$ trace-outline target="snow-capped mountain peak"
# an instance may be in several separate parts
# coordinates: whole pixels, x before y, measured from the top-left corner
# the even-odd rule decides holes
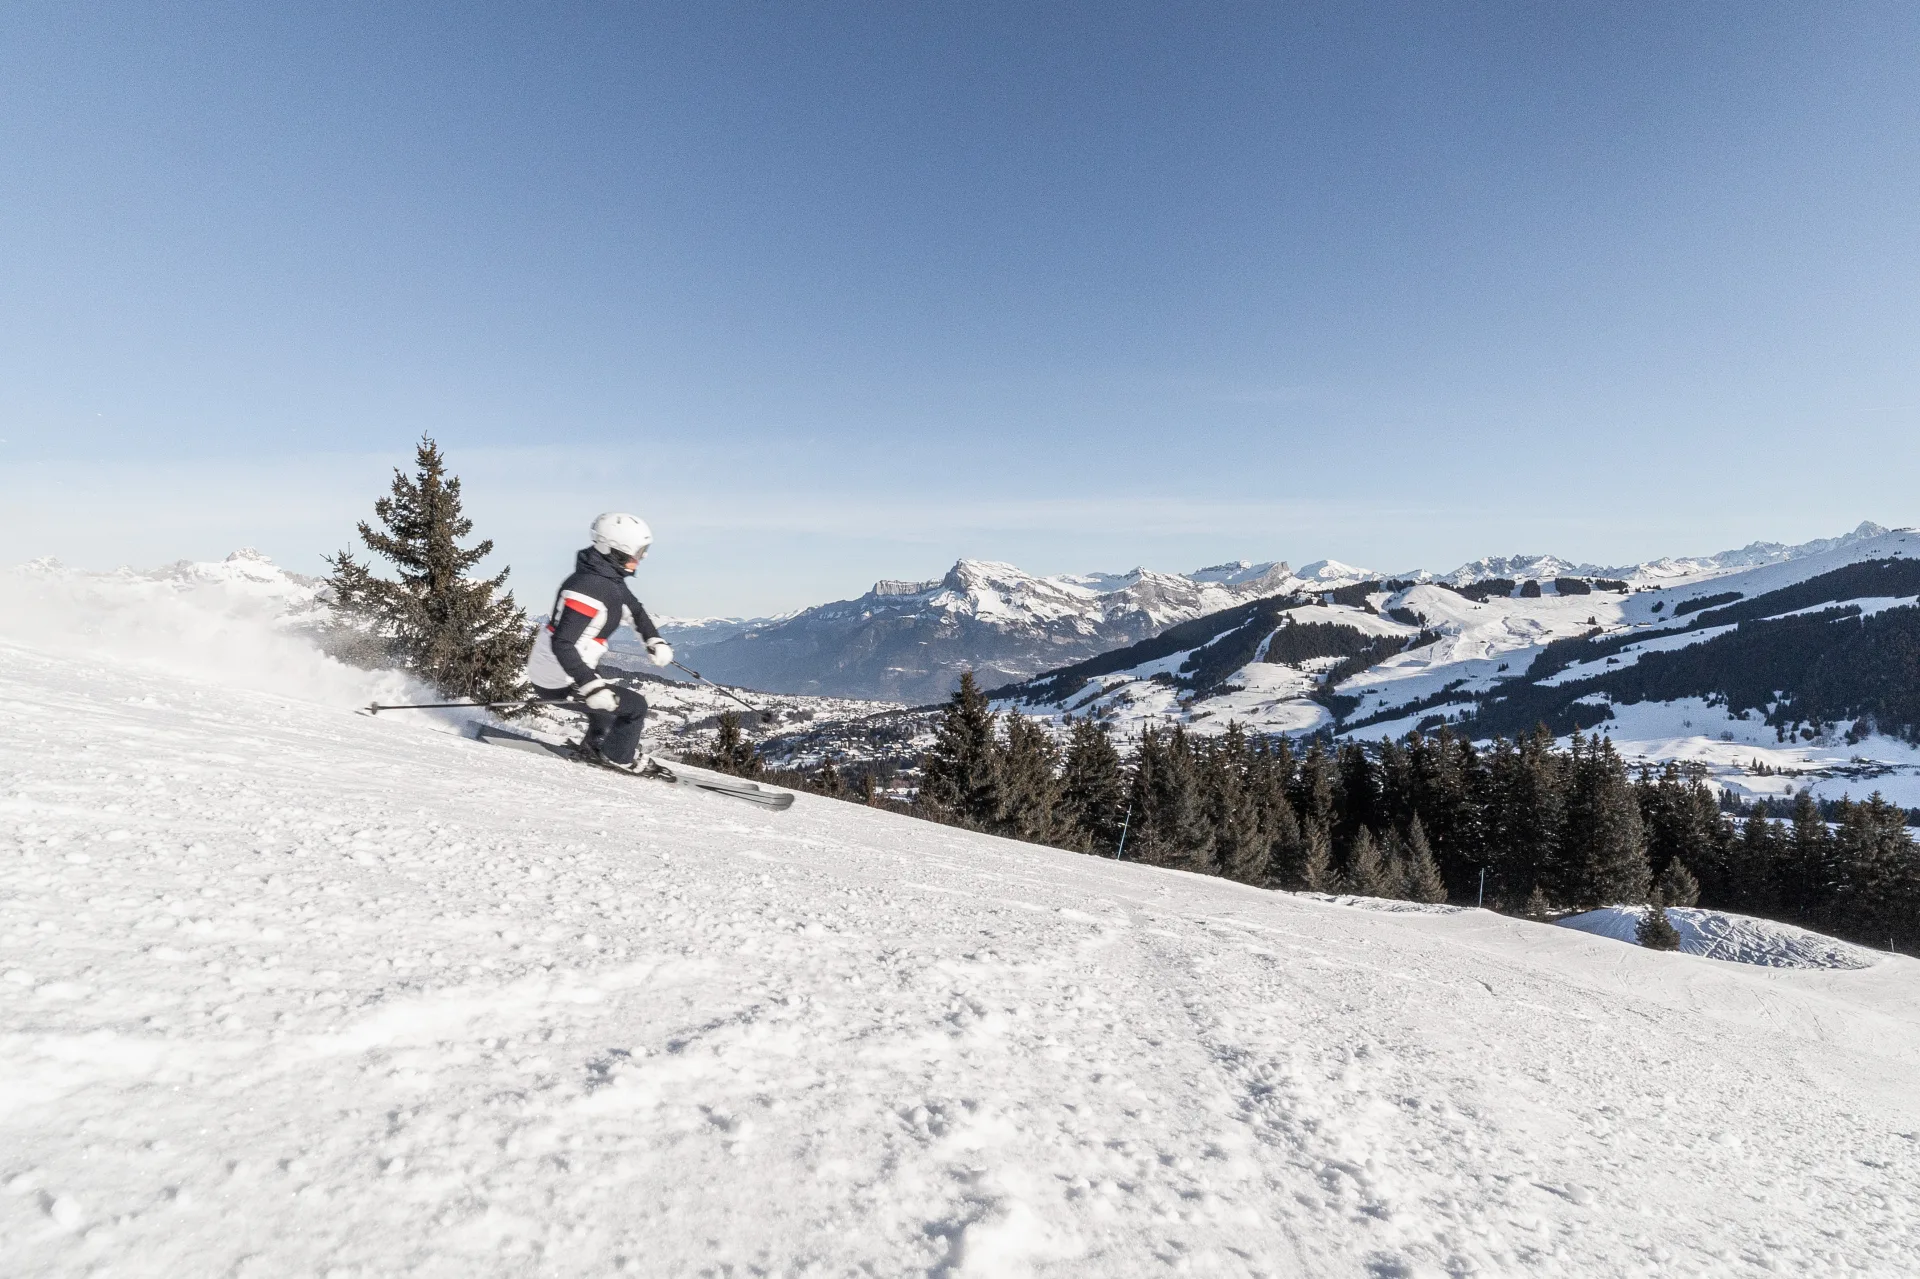
[[[1225,585],[1239,585],[1259,580],[1275,574],[1286,575],[1292,571],[1284,561],[1271,561],[1255,563],[1244,560],[1237,560],[1231,562],[1202,568],[1186,575],[1190,580]]]
[[[1458,586],[1466,586],[1490,579],[1533,579],[1545,581],[1560,577],[1587,576],[1615,577],[1632,571],[1571,562],[1552,555],[1515,555],[1485,557],[1465,564],[1437,579]]]
[[[1702,557],[1664,557],[1629,569],[1625,575],[1650,580],[1657,580],[1758,567],[1824,554],[1881,537],[1891,530],[1870,521],[1864,521],[1851,532],[1836,537],[1816,539],[1796,545],[1757,541],[1740,548]]]
[[[1836,537],[1815,539],[1799,544],[1756,541],[1743,547],[1703,556],[1662,557],[1636,564],[1607,566],[1572,562],[1553,555],[1521,555],[1485,557],[1465,564],[1433,580],[1464,587],[1488,579],[1533,579],[1547,581],[1557,577],[1598,577],[1642,583],[1670,585],[1675,579],[1705,576],[1801,559],[1843,549],[1884,536],[1890,530],[1871,521],[1864,521],[1851,532]]]
[[[1305,564],[1293,575],[1302,581],[1320,587],[1331,587],[1353,584],[1373,579],[1377,576],[1370,570],[1351,566],[1333,559],[1321,559]]]
[[[782,619],[746,626],[711,641],[693,635],[704,671],[744,685],[828,694],[855,687],[898,700],[929,701],[944,695],[963,670],[975,670],[983,684],[1001,683],[1138,640],[1172,625],[1264,596],[1291,592],[1300,586],[1285,563],[1234,562],[1183,575],[1138,568],[1124,574],[1036,575],[1004,562],[961,558],[938,581],[881,581],[859,598],[819,606]]]

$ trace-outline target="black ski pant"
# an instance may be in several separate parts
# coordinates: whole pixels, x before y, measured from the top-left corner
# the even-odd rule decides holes
[[[624,687],[613,687],[618,703],[613,711],[585,710],[588,723],[582,746],[597,751],[613,762],[627,764],[632,762],[643,734],[648,708],[647,700],[635,690]],[[543,701],[572,701],[571,689],[536,688],[536,693]]]

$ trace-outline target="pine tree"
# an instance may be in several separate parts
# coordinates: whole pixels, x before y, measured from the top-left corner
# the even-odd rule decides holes
[[[1426,903],[1441,903],[1447,900],[1448,894],[1436,861],[1432,853],[1420,818],[1416,814],[1410,822],[1406,843],[1404,894],[1408,900]]]
[[[432,438],[423,437],[416,450],[417,473],[410,478],[396,468],[389,495],[374,502],[382,532],[361,521],[357,532],[368,550],[395,567],[399,581],[379,577],[345,550],[326,558],[334,571],[328,581],[335,613],[370,637],[392,659],[416,673],[446,695],[484,701],[512,700],[523,688],[522,673],[532,640],[526,617],[509,592],[500,594],[510,569],[486,579],[470,578],[467,572],[493,551],[491,539],[464,550],[459,543],[472,532],[473,522],[462,514],[460,480],[446,474],[445,461]]]
[[[949,820],[978,829],[987,829],[997,820],[1000,800],[997,767],[999,754],[995,734],[996,718],[975,682],[972,671],[966,671],[935,729],[935,742],[922,759],[921,804]]]
[[[1149,725],[1143,729],[1137,742],[1128,772],[1128,810],[1130,821],[1125,833],[1125,855],[1148,864],[1158,864],[1161,852],[1156,817],[1158,775],[1163,767],[1162,734]]]
[[[997,793],[993,827],[1003,835],[1032,842],[1045,842],[1052,837],[1058,788],[1058,751],[1046,730],[1024,715],[1008,714],[1004,743],[998,744],[994,773]]]
[[[1681,938],[1666,914],[1664,904],[1656,893],[1652,900],[1645,908],[1636,931],[1636,940],[1642,947],[1664,951],[1676,951],[1680,949]]]
[[[1589,739],[1575,733],[1566,761],[1566,799],[1562,850],[1547,886],[1559,902],[1579,909],[1645,899],[1650,877],[1639,800],[1611,741],[1599,736]]]
[[[1337,747],[1334,770],[1338,794],[1339,816],[1334,832],[1336,846],[1351,847],[1360,827],[1365,826],[1372,830],[1386,829],[1388,825],[1381,811],[1381,795],[1379,774],[1365,747],[1356,742]]]
[[[1695,906],[1700,899],[1700,885],[1681,860],[1674,857],[1656,881],[1654,893],[1664,904],[1683,908]]]
[[[1723,901],[1739,891],[1733,864],[1737,860],[1732,834],[1721,817],[1718,799],[1697,768],[1668,763],[1655,781],[1645,769],[1635,787],[1645,829],[1650,870],[1657,875],[1675,858],[1684,859],[1709,897]]]
[[[1297,771],[1297,765],[1287,738],[1267,738],[1251,746],[1250,775],[1264,812],[1284,801],[1291,807],[1291,790]]]
[[[1206,749],[1201,775],[1206,820],[1209,827],[1217,872],[1246,884],[1263,884],[1269,876],[1270,848],[1261,826],[1258,806],[1248,784],[1249,755],[1244,732],[1231,723],[1226,733]]]
[[[1378,841],[1382,886],[1379,896],[1406,901],[1407,873],[1405,843],[1396,829],[1388,827],[1385,833]]]
[[[1555,913],[1553,905],[1540,885],[1536,884],[1529,893],[1523,909],[1523,915],[1527,918],[1537,920],[1545,920]]]
[[[1497,740],[1488,762],[1486,821],[1490,895],[1496,904],[1530,901],[1534,889],[1551,882],[1558,869],[1565,824],[1564,770],[1561,758],[1552,750],[1552,735],[1543,727],[1516,743]]]
[[[1818,921],[1824,917],[1832,885],[1829,861],[1833,839],[1810,793],[1803,789],[1795,798],[1783,890],[1791,917],[1808,922]]]
[[[1160,791],[1157,797],[1157,818],[1167,843],[1169,856],[1166,863],[1201,873],[1217,873],[1218,868],[1209,827],[1202,803],[1198,763],[1191,739],[1182,727],[1177,726],[1167,735],[1164,765],[1159,775]]]
[[[1736,872],[1730,891],[1720,898],[1740,911],[1758,915],[1775,915],[1782,911],[1782,882],[1784,843],[1778,824],[1769,820],[1761,807],[1755,806],[1743,824],[1737,850]]]
[[[811,780],[811,788],[822,795],[837,798],[844,798],[846,791],[844,781],[831,755],[827,755]]]
[[[1357,830],[1348,854],[1347,865],[1342,877],[1342,886],[1345,891],[1357,896],[1380,897],[1387,895],[1390,886],[1387,881],[1386,870],[1381,861],[1378,847],[1369,828],[1363,825]]]
[[[706,758],[707,764],[716,771],[743,776],[758,775],[764,763],[752,742],[746,738],[742,730],[742,722],[737,712],[727,711],[720,715],[715,743]]]
[[[868,807],[878,806],[879,798],[874,774],[869,770],[860,774],[856,792],[859,802]]]
[[[1327,825],[1316,819],[1310,819],[1302,825],[1302,854],[1295,879],[1295,886],[1301,890],[1315,892],[1332,892],[1338,889],[1337,875],[1332,866],[1332,848],[1331,833]]]
[[[1305,887],[1307,846],[1301,824],[1287,798],[1284,782],[1271,755],[1262,755],[1255,795],[1262,834],[1267,844],[1268,884],[1291,888]]]
[[[1385,830],[1403,830],[1417,810],[1418,787],[1411,750],[1412,743],[1418,739],[1410,734],[1406,743],[1388,739],[1379,743],[1376,770],[1380,819]]]
[[[1410,771],[1415,789],[1408,808],[1420,816],[1444,882],[1455,885],[1478,881],[1479,868],[1486,862],[1487,837],[1483,809],[1488,792],[1486,767],[1470,740],[1455,736],[1443,725],[1429,739],[1416,734],[1409,738]]]
[[[1072,727],[1061,779],[1056,836],[1063,846],[1108,855],[1116,850],[1126,814],[1127,796],[1122,760],[1104,728],[1090,717],[1077,720]]]
[[[1191,741],[1180,727],[1166,732],[1150,729],[1143,731],[1134,762],[1135,783],[1132,796],[1133,830],[1128,842],[1129,856],[1148,864],[1175,867],[1207,873],[1215,872],[1211,834],[1206,824]]]
[[[1289,799],[1301,823],[1315,821],[1326,827],[1330,838],[1338,819],[1336,808],[1333,769],[1318,738],[1311,743],[1291,781]]]
[[[1834,930],[1871,944],[1883,945],[1891,940],[1912,943],[1920,937],[1920,921],[1916,921],[1916,880],[1920,880],[1920,868],[1913,839],[1905,828],[1905,813],[1875,792],[1865,803],[1842,803],[1839,825],[1833,840],[1833,887],[1827,914]]]

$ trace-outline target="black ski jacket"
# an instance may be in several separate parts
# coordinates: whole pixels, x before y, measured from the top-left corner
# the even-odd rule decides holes
[[[608,639],[623,623],[631,625],[645,640],[659,638],[657,628],[630,589],[622,569],[597,550],[588,547],[577,553],[575,571],[562,583],[555,597],[548,623],[536,637],[527,670],[528,681],[541,688],[553,689],[576,686],[596,678],[595,669],[606,651]]]

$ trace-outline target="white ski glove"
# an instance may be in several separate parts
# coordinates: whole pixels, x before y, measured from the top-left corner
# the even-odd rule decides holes
[[[618,698],[612,685],[605,678],[596,678],[575,686],[573,691],[576,698],[581,701],[591,710],[603,712],[614,712],[618,706]]]
[[[658,666],[665,666],[671,664],[674,658],[674,653],[670,644],[662,638],[656,637],[646,642],[646,648],[654,664]]]

